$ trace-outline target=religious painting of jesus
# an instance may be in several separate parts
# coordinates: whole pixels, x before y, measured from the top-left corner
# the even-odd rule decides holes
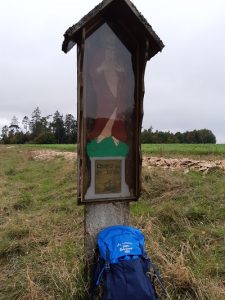
[[[85,199],[109,198],[118,197],[125,198],[132,196],[132,181],[129,177],[129,173],[133,171],[130,163],[134,154],[132,150],[133,149],[134,121],[134,92],[135,88],[134,83],[134,74],[132,62],[132,55],[108,24],[104,23],[91,35],[85,41],[84,73],[85,79],[85,101],[86,138],[85,140],[86,146],[87,164],[91,170],[87,176],[86,192]],[[95,163],[102,167],[97,169]]]

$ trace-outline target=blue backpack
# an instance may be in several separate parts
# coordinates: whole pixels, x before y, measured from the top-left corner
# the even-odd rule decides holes
[[[94,278],[94,283],[95,287],[102,283],[103,287],[103,291],[102,300],[157,300],[158,298],[154,285],[149,275],[153,269],[154,276],[158,278],[160,284],[162,288],[161,280],[158,273],[150,259],[147,257],[144,244],[144,236],[141,231],[135,228],[127,226],[118,225],[109,227],[101,231],[98,236],[97,241],[99,253],[99,259]]]

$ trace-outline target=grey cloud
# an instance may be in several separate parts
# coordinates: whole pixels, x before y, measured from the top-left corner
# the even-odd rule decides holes
[[[214,1],[208,0],[201,1],[191,0],[160,0],[154,1],[132,0],[138,9],[143,13],[165,44],[167,46],[149,62],[146,70],[145,83],[144,121],[142,125],[146,128],[152,125],[154,129],[176,131],[183,131],[207,127],[215,133],[219,142],[225,143],[225,119],[223,115],[225,110],[225,61],[224,57],[225,49],[224,35],[225,25],[225,2],[221,0]],[[0,12],[0,33],[1,37],[0,60],[1,76],[0,87],[0,128],[6,120],[10,121],[14,114],[21,118],[25,115],[29,115],[36,106],[40,107],[43,115],[54,113],[57,109],[63,113],[76,113],[76,52],[74,48],[67,56],[61,50],[63,34],[68,27],[75,23],[101,0],[80,1],[76,0],[52,1],[4,0],[1,4],[2,8]]]

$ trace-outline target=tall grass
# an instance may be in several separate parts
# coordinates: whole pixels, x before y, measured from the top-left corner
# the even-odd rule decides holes
[[[161,169],[153,169],[143,171],[143,193],[139,202],[132,205],[132,209],[133,223],[144,231],[147,242],[147,250],[161,270],[168,291],[171,299],[225,299],[225,257],[224,246],[225,228],[224,224],[225,216],[225,174],[221,171],[216,171],[210,174],[204,175],[193,171],[187,174]]]
[[[83,257],[84,253],[83,242],[83,207],[76,206],[76,174],[75,163],[59,158],[48,161],[37,161],[32,159],[30,148],[17,146],[13,147],[0,146],[0,294],[0,300],[10,299],[84,299],[87,289],[87,285],[85,281]],[[225,175],[222,171],[216,170],[205,175],[192,171],[186,174],[180,171],[174,172],[168,170],[155,169],[143,171],[143,189],[142,196],[138,202],[131,205],[131,212],[132,224],[142,229],[145,234],[148,253],[160,270],[168,293],[168,299],[206,299],[219,300],[225,298],[225,259],[224,244],[225,228],[224,224],[225,216]]]

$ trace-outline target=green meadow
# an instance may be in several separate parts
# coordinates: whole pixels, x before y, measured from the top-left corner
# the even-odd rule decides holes
[[[150,155],[154,155],[159,156],[157,155],[166,156],[174,156],[178,157],[185,156],[196,156],[200,157],[205,156],[206,159],[210,157],[216,156],[220,156],[221,158],[225,158],[225,144],[143,144],[142,146],[142,150],[144,154]]]
[[[83,206],[77,206],[76,201],[77,192],[76,181],[76,162],[67,161],[63,158],[57,158],[46,161],[38,161],[33,159],[32,150],[51,149],[61,151],[75,151],[75,145],[0,145],[0,300],[17,299],[84,299],[87,291],[87,285],[84,274],[83,223]],[[214,170],[205,174],[195,171],[184,172],[155,168],[142,170],[142,195],[139,201],[131,204],[131,224],[141,229],[144,233],[146,238],[147,252],[160,270],[168,295],[168,299],[176,300],[180,299],[187,300],[197,299],[216,300],[225,299],[225,173],[221,170]],[[142,152],[148,155],[174,157],[191,156],[205,158],[225,159],[225,145],[142,145]]]
[[[216,156],[220,156],[221,158],[225,157],[225,144],[142,144],[141,148],[144,155],[166,156],[166,157],[170,156],[170,157],[174,156],[178,157],[185,156],[189,156],[193,157],[194,156],[199,157],[204,156],[211,157]],[[31,145],[21,145],[22,148],[49,149],[63,151],[72,151],[76,150],[76,145],[72,144],[55,144],[35,145],[29,144]]]

